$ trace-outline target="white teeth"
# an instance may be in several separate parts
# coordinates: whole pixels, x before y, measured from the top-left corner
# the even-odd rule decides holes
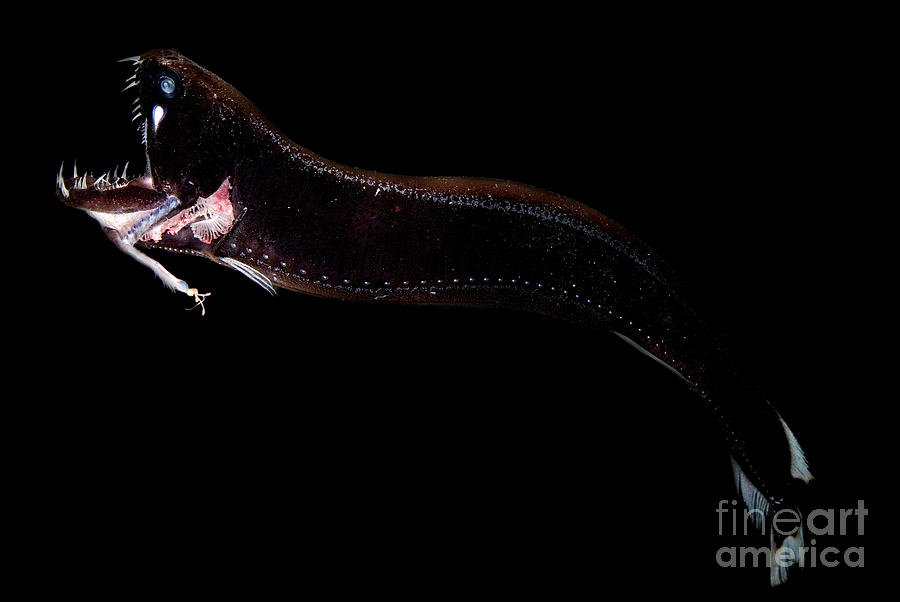
[[[85,190],[89,188],[100,191],[104,191],[122,188],[128,185],[130,181],[127,177],[127,168],[130,162],[126,162],[120,175],[117,166],[113,169],[101,174],[98,178],[94,178],[91,172],[83,173],[80,177],[77,172],[77,167],[73,164],[73,174],[71,187],[66,187],[63,174],[64,166],[64,161],[60,167],[57,177],[57,187],[64,198],[69,198],[71,190]]]
[[[132,103],[132,122],[137,124],[137,130],[141,137],[141,140],[145,147],[147,146],[147,129],[146,120],[143,114],[143,109],[139,93]],[[139,56],[125,58],[121,62],[131,61],[134,67],[134,73],[125,80],[126,85],[122,90],[123,92],[131,88],[135,87],[140,83],[138,78],[140,66],[143,61]],[[143,123],[139,120],[144,119]]]
[[[69,192],[64,183],[63,172],[64,162],[60,165],[60,169],[57,178],[57,184],[58,188],[61,193],[65,198],[69,198]]]
[[[127,186],[130,182],[126,173],[130,162],[126,162],[120,175],[118,169],[118,165],[112,170],[107,171],[95,179],[91,173],[84,173],[79,176],[76,163],[73,163],[72,181],[67,188],[62,172],[64,168],[64,163],[60,166],[60,171],[57,177],[57,184],[60,194],[65,198],[69,198],[71,190],[85,190],[89,188],[101,191],[111,190]],[[141,140],[146,149],[148,143],[148,120],[144,117],[139,94],[132,102],[132,122],[136,122],[138,131],[141,136]],[[138,86],[139,82],[140,66],[143,61],[140,55],[123,58],[120,62],[131,62],[134,67],[134,73],[125,80],[125,86],[122,91]],[[164,108],[162,114],[154,110],[154,131],[164,115]]]

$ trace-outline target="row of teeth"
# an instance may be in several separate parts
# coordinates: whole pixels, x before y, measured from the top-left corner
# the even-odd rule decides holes
[[[118,166],[113,170],[108,171],[95,179],[91,173],[84,173],[79,177],[77,171],[77,165],[73,165],[73,181],[71,189],[66,187],[63,174],[64,164],[61,164],[57,179],[57,186],[62,195],[66,198],[69,198],[70,190],[83,190],[90,189],[98,191],[106,191],[125,187],[130,181],[127,176],[127,172],[128,162],[127,161],[120,175],[118,172]]]
[[[84,174],[79,178],[77,171],[77,166],[73,166],[73,178],[72,190],[85,190],[89,188],[100,191],[122,188],[127,185],[129,181],[126,174],[128,164],[127,161],[120,175],[117,166],[112,172],[108,171],[96,179],[90,173]],[[134,72],[126,81],[126,85],[122,92],[137,85],[138,71],[143,59],[139,56],[132,56],[121,60],[118,62],[131,62],[134,68]],[[64,163],[60,168],[57,178],[57,187],[64,198],[69,198],[70,191],[65,184],[63,174]],[[132,111],[133,115],[132,122],[137,121],[143,117],[139,95],[134,101]],[[145,117],[137,126],[142,142],[146,149],[147,143],[147,121]]]
[[[147,136],[148,121],[144,115],[139,96],[134,99],[132,111],[133,115],[132,122],[137,122],[137,126],[138,132],[141,137],[142,144],[146,147],[148,143]],[[122,91],[123,92],[138,85],[138,80],[139,68],[143,61],[139,56],[124,58],[119,62],[126,62],[131,61],[135,70],[132,75],[126,79],[126,84]]]

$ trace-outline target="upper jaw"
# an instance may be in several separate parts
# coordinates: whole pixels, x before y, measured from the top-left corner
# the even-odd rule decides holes
[[[103,224],[105,228],[119,231],[123,235],[145,227],[151,227],[164,218],[181,203],[177,198],[166,193],[156,187],[151,174],[147,135],[147,120],[144,116],[140,98],[141,82],[140,68],[144,61],[143,56],[132,56],[119,62],[132,62],[135,71],[126,79],[123,91],[132,89],[138,92],[133,103],[132,120],[137,126],[146,159],[146,169],[144,174],[136,177],[128,177],[128,162],[119,174],[118,167],[95,177],[92,173],[78,173],[77,167],[73,165],[71,177],[64,176],[65,164],[61,165],[56,180],[56,193],[62,202],[72,207],[84,210]],[[150,218],[155,223],[147,223]]]
[[[125,81],[125,85],[122,90],[123,93],[130,90],[136,90],[135,98],[132,103],[132,122],[136,127],[146,153],[148,146],[148,122],[147,113],[144,109],[141,100],[140,90],[141,76],[141,68],[145,59],[141,56],[132,56],[120,60],[119,62],[131,62],[133,67],[133,73]]]

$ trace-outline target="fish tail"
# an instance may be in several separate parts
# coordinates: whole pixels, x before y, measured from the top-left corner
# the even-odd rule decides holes
[[[756,528],[763,533],[768,531],[770,538],[770,554],[768,559],[770,570],[770,582],[773,587],[784,584],[796,568],[801,568],[804,564],[805,543],[804,516],[799,507],[785,503],[783,500],[773,500],[763,493],[732,455],[731,459],[736,487],[748,510],[748,514]],[[779,416],[790,452],[790,473],[793,478],[807,484],[813,480],[805,455],[796,438],[783,419]]]

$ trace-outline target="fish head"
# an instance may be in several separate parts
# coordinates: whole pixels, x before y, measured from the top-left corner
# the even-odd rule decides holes
[[[225,179],[233,175],[235,162],[249,151],[245,145],[254,137],[246,135],[250,119],[258,112],[240,93],[222,79],[173,50],[152,50],[133,60],[134,74],[130,84],[136,89],[136,111],[143,116],[139,126],[146,151],[149,173],[158,189],[177,196],[184,202],[192,202],[198,197],[207,197],[218,189]]]
[[[231,196],[236,161],[253,150],[246,147],[254,139],[246,130],[256,126],[258,111],[236,90],[220,78],[173,50],[153,50],[124,60],[132,64],[133,69],[122,91],[133,94],[133,120],[145,152],[146,162],[144,173],[130,179],[125,169],[120,175],[117,169],[96,177],[90,174],[79,175],[74,167],[71,178],[64,176],[62,166],[57,177],[57,195],[67,205],[84,210],[97,219],[115,242],[184,250],[206,251],[234,225],[236,212]]]

